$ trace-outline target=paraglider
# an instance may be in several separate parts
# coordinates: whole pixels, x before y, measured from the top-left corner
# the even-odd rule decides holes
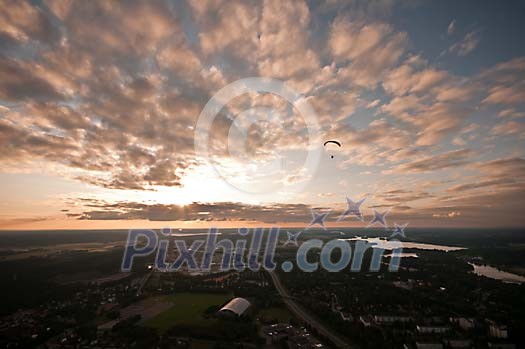
[[[326,147],[326,145],[331,143],[335,144],[340,147],[341,147],[341,143],[339,141],[335,140],[329,140],[324,142],[323,146]],[[334,157],[334,155],[329,156],[333,159]]]

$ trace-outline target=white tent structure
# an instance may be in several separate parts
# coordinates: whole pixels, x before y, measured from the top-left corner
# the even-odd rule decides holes
[[[233,299],[225,305],[219,310],[219,314],[227,315],[233,315],[237,317],[241,317],[251,305],[250,302],[243,298],[238,297]]]

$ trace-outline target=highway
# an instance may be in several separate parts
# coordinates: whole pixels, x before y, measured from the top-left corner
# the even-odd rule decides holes
[[[281,283],[277,274],[272,271],[268,271],[272,279],[274,285],[277,290],[283,299],[283,300],[291,312],[299,318],[317,330],[317,332],[332,342],[336,347],[341,348],[355,348],[352,346],[332,331],[327,328],[308,313],[296,303],[288,293],[286,289]]]

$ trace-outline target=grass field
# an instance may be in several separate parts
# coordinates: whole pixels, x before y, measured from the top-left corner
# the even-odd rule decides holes
[[[280,322],[285,322],[289,320],[289,319],[293,317],[291,313],[289,312],[287,308],[283,307],[270,307],[272,308],[263,309],[259,311],[258,316],[263,318],[267,320],[276,320]]]
[[[164,296],[164,301],[169,301],[173,303],[172,307],[145,322],[143,326],[153,327],[162,332],[175,325],[183,325],[195,327],[207,327],[215,325],[217,320],[211,317],[206,319],[202,313],[209,307],[213,305],[221,305],[231,298],[231,295],[225,294],[203,293],[178,293],[170,296]]]

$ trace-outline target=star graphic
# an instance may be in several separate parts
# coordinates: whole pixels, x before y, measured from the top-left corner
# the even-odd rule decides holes
[[[287,246],[288,244],[292,244],[297,247],[298,245],[297,239],[302,232],[303,231],[296,232],[298,233],[293,233],[289,231],[287,231],[287,240],[284,244],[284,246]]]
[[[316,224],[319,224],[325,231],[326,229],[324,222],[329,213],[329,211],[324,213],[318,213],[313,209],[311,209],[312,216],[313,218],[310,224],[307,228],[307,229]]]
[[[390,237],[394,237],[398,235],[399,235],[404,238],[406,238],[404,230],[408,225],[408,223],[406,223],[403,225],[399,225],[396,223],[394,223],[395,226],[394,230],[390,236]]]
[[[366,199],[366,197],[356,202],[352,201],[349,197],[346,198],[347,202],[347,208],[343,213],[338,219],[337,221],[340,221],[348,216],[354,216],[361,221],[363,221],[363,216],[360,209],[361,206]]]
[[[373,212],[374,216],[370,222],[367,226],[367,229],[376,223],[380,223],[378,224],[382,225],[387,231],[388,227],[386,221],[386,217],[390,211],[390,207],[389,209],[381,213],[380,214],[377,210],[373,209]]]

